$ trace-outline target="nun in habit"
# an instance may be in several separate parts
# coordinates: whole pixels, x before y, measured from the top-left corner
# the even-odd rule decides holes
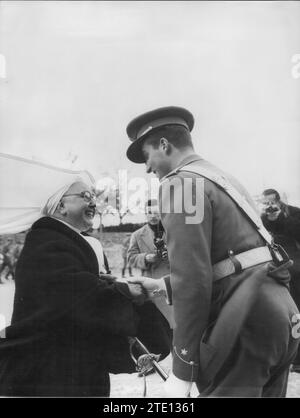
[[[62,169],[0,153],[0,234],[13,233],[29,230],[16,267],[14,308],[11,323],[4,331],[5,338],[0,339],[0,396],[59,396],[64,397],[91,396],[108,397],[110,393],[109,373],[132,373],[136,369],[130,355],[128,337],[137,335],[153,353],[161,353],[163,359],[169,352],[169,326],[153,303],[146,302],[139,286],[118,281],[106,272],[102,245],[97,239],[81,234],[85,231],[69,216],[64,218],[59,209],[64,196],[78,195],[78,204],[85,205],[90,217],[95,209],[92,192],[94,185],[93,177],[86,171],[79,172]]]

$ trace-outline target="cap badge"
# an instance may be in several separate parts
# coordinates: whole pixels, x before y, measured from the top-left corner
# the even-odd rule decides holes
[[[154,128],[151,126],[150,126],[143,132],[142,132],[140,136],[143,136],[144,135],[152,129]]]

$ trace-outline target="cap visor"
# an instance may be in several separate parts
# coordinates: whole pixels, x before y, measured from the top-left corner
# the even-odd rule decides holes
[[[142,151],[142,147],[145,138],[140,138],[140,139],[133,142],[131,144],[128,148],[126,154],[128,159],[133,162],[136,163],[145,163],[145,159],[144,155]]]

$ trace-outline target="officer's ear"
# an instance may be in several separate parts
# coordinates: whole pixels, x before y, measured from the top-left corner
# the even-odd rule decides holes
[[[163,136],[160,140],[160,147],[163,148],[161,149],[167,153],[165,154],[169,154],[170,150],[170,146],[171,146],[170,142],[164,137]]]

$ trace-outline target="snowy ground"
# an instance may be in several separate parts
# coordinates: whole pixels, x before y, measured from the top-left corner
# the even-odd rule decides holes
[[[136,374],[121,374],[117,375],[111,375],[111,398],[138,398],[143,397],[143,393],[144,387],[143,378],[139,378]],[[165,397],[163,390],[163,381],[156,373],[146,377],[147,387],[147,397],[160,398]],[[300,374],[294,373],[290,373],[288,386],[287,397],[294,398],[300,398]],[[170,356],[160,363],[167,372],[170,372],[171,362]],[[192,387],[191,397],[197,397],[198,393],[196,387]]]
[[[143,396],[144,385],[143,378],[139,378],[136,374],[121,374],[117,375],[111,375],[111,397],[116,398],[138,398]],[[12,311],[12,304],[14,292],[14,287],[13,283],[8,283],[6,284],[0,285],[0,329],[5,325],[9,325]],[[163,388],[163,381],[157,374],[153,374],[146,377],[147,385],[147,397],[158,397],[156,398],[164,397]],[[300,397],[300,374],[290,373],[287,396],[290,397]],[[159,364],[168,372],[170,371],[171,363],[171,358],[169,356]],[[193,388],[191,396],[196,398],[197,394],[197,389]]]

